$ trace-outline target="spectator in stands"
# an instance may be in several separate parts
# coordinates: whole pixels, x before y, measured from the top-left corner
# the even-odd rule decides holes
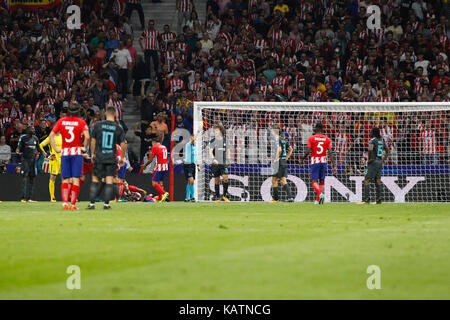
[[[145,28],[145,21],[143,9],[141,4],[141,0],[126,0],[125,16],[129,19],[133,11],[136,10],[138,13],[142,30],[146,29]]]
[[[188,21],[190,20],[191,16],[191,11],[195,8],[194,1],[192,0],[176,0],[177,20],[177,33],[180,34],[183,26],[185,26]]]
[[[150,92],[142,101],[141,116],[141,129],[145,131],[148,126],[155,120],[154,115],[157,109],[156,103],[155,94]]]
[[[11,147],[7,144],[6,143],[6,138],[3,134],[0,137],[0,173],[2,173],[6,172],[6,164],[10,163],[11,157]]]

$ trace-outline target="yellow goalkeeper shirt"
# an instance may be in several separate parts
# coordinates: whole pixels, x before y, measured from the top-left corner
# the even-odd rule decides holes
[[[61,157],[61,153],[57,153],[53,148],[50,142],[50,140],[48,136],[47,138],[40,143],[41,150],[42,149],[49,144],[50,154],[56,156],[57,160],[60,161]],[[56,147],[59,148],[61,151],[62,145],[62,136],[59,134],[54,136]]]

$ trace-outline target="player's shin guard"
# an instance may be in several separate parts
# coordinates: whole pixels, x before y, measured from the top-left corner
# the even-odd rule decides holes
[[[163,186],[157,183],[154,186],[158,193],[160,197],[166,192],[163,187]]]
[[[273,191],[273,200],[278,201],[279,199],[279,188],[278,186],[276,187],[272,187]]]
[[[185,199],[188,200],[190,200],[191,196],[191,190],[190,185],[186,185],[186,195]]]
[[[315,191],[317,194],[316,201],[319,201],[320,199],[320,194],[322,193],[320,189],[319,185],[315,180],[313,183],[312,181],[312,186]]]
[[[114,189],[112,184],[106,184],[105,189],[105,202],[104,200],[105,205],[109,205],[109,203],[113,198]]]
[[[95,203],[96,199],[100,193],[102,188],[101,187],[101,183],[97,182],[92,182],[90,186],[90,202],[93,206]]]
[[[55,199],[55,181],[51,180],[49,180],[49,190],[50,198],[51,200]]]
[[[122,198],[124,190],[124,184],[120,182],[118,183],[119,193],[119,198]]]
[[[22,199],[26,200],[27,187],[28,181],[27,177],[23,177],[22,182]]]
[[[119,188],[117,183],[113,183],[113,199],[116,198],[118,199],[119,197]]]
[[[223,195],[227,197],[228,195],[228,190],[229,182],[224,182],[223,185]]]
[[[190,189],[190,193],[191,199],[195,197],[194,186],[195,185],[189,185]]]
[[[293,198],[292,197],[289,186],[287,185],[289,184],[285,184],[283,187],[284,191],[286,192],[288,200],[289,199]]]
[[[319,186],[321,193],[325,192],[324,191],[324,183],[320,183]]]
[[[382,189],[382,185],[380,184],[376,184],[376,200],[377,202],[381,202],[382,200],[382,195],[381,197]]]
[[[363,187],[363,197],[362,201],[367,203],[370,202],[370,185],[368,184],[364,184]]]
[[[79,193],[80,187],[79,185],[74,185],[73,183],[71,190],[71,205],[75,205],[77,201]]]
[[[34,186],[34,177],[29,177],[27,187],[27,200],[30,200],[32,197]]]
[[[215,184],[215,193],[216,199],[219,199],[220,197],[220,186],[219,184]]]
[[[69,199],[69,194],[70,190],[69,189],[69,184],[67,183],[62,183],[61,188],[62,202],[64,203],[68,203]]]

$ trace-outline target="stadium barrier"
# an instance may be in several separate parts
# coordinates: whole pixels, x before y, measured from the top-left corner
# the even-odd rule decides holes
[[[20,200],[21,194],[21,190],[22,176],[18,174],[0,174],[0,185],[1,187],[0,200],[5,201],[16,201]],[[33,199],[39,201],[49,201],[48,183],[49,179],[49,174],[38,174],[35,180]],[[127,179],[128,183],[139,187],[154,195],[158,194],[152,186],[151,179],[151,175],[145,174],[128,174]],[[174,174],[174,201],[184,201],[186,185],[184,174]],[[91,178],[89,174],[80,191],[79,200],[84,201],[89,201],[89,189]],[[61,194],[60,189],[61,185],[59,179],[57,179],[55,190],[57,200],[61,200]],[[169,180],[168,175],[163,183],[168,186]]]

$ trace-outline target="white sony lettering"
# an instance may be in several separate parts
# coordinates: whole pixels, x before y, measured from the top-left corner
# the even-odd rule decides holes
[[[229,180],[236,180],[240,182],[241,182],[244,187],[245,188],[241,188],[236,186],[230,186],[228,189],[228,193],[232,196],[233,196],[237,197],[241,199],[240,201],[249,201],[250,199],[250,195],[248,191],[246,189],[248,186],[249,177],[247,176],[230,175],[228,176]],[[215,186],[214,188],[215,182],[213,177],[210,181],[211,198],[211,200],[214,194],[215,188]],[[221,184],[220,186],[220,191],[221,195],[223,192],[223,188]]]
[[[335,189],[336,191],[351,202],[360,202],[362,198],[362,181],[364,180],[364,176],[350,176],[349,179],[351,181],[355,181],[355,192],[353,192],[343,184],[334,176],[326,176],[325,181],[325,201],[330,202],[331,200],[331,188]]]
[[[405,177],[408,182],[406,186],[403,189],[399,187],[396,183],[398,179],[398,177],[382,177],[381,180],[394,196],[394,202],[405,202],[405,197],[406,195],[418,182],[427,180],[422,176],[416,176],[414,177]]]

